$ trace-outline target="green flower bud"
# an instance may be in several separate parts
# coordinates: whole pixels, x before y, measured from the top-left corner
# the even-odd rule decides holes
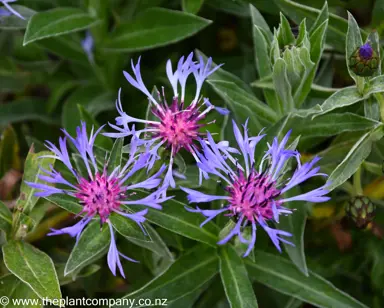
[[[375,215],[376,206],[368,197],[364,196],[357,196],[350,199],[346,205],[345,209],[346,213],[355,223],[358,228],[364,228],[374,219]]]
[[[350,57],[349,62],[349,67],[356,75],[361,76],[368,77],[373,75],[376,71],[379,65],[379,58],[377,54],[368,42],[360,47],[358,47]]]

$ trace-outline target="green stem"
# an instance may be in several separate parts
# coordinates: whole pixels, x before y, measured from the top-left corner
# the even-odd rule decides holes
[[[353,177],[353,181],[354,191],[356,195],[363,195],[363,191],[361,181],[361,174],[362,170],[361,165],[355,173]]]
[[[362,96],[364,95],[365,87],[365,79],[362,77],[357,77],[356,80],[356,84],[358,91]]]
[[[375,97],[379,103],[380,109],[380,118],[383,123],[384,121],[384,98],[382,94],[380,93],[374,93]]]

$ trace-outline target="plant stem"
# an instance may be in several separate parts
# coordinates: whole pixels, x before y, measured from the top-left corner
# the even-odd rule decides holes
[[[361,166],[360,166],[353,176],[353,180],[354,192],[356,195],[363,195],[363,191],[361,183],[361,173],[362,169]]]

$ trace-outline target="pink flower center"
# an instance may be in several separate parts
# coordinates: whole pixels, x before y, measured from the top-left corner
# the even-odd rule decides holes
[[[273,218],[272,204],[275,203],[276,207],[280,206],[280,202],[274,199],[280,195],[280,191],[276,188],[276,183],[263,174],[252,171],[248,178],[244,177],[243,173],[239,171],[239,176],[232,186],[228,186],[226,189],[230,194],[230,209],[233,211],[233,215],[243,214],[249,221],[255,221],[255,218],[261,216],[266,220]]]
[[[108,217],[112,211],[119,208],[121,199],[124,198],[124,193],[122,193],[121,188],[116,178],[108,179],[108,177],[104,174],[101,175],[97,173],[93,181],[89,181],[83,178],[80,181],[78,185],[78,191],[75,195],[80,201],[84,207],[83,212],[87,212],[90,217],[98,213],[102,222],[105,222]]]
[[[173,148],[174,153],[177,153],[182,147],[192,152],[192,147],[193,141],[197,140],[202,133],[198,132],[200,128],[207,124],[198,124],[199,121],[203,119],[206,115],[202,115],[197,106],[189,106],[183,110],[183,104],[179,104],[177,98],[175,98],[170,108],[167,106],[163,107],[163,114],[156,109],[152,110],[153,114],[160,119],[160,123],[152,126],[158,129],[158,133],[154,134],[153,138],[161,136],[163,140],[167,142],[167,145]]]

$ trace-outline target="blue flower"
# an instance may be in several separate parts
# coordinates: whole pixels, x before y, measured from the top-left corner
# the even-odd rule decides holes
[[[199,162],[196,144],[204,134],[200,132],[200,129],[210,123],[202,123],[207,113],[214,109],[221,114],[228,114],[228,110],[224,108],[216,107],[210,103],[206,97],[202,101],[200,97],[202,86],[207,77],[216,71],[221,65],[212,68],[212,59],[210,58],[205,62],[201,56],[197,62],[193,62],[193,52],[187,58],[181,57],[178,62],[176,70],[173,71],[172,64],[169,59],[166,65],[166,72],[173,91],[172,103],[168,105],[163,88],[162,95],[158,92],[157,99],[151,94],[143,82],[140,70],[140,57],[136,65],[132,62],[132,66],[133,76],[124,70],[124,76],[131,85],[139,90],[147,97],[152,107],[151,113],[158,119],[153,121],[134,118],[126,114],[122,107],[120,94],[122,93],[120,89],[116,106],[119,115],[116,119],[116,125],[112,124],[109,125],[118,132],[112,133],[107,133],[104,135],[116,138],[135,135],[142,140],[144,145],[150,148],[150,163],[148,167],[151,168],[159,157],[158,152],[159,148],[164,146],[170,149],[171,153],[167,172],[164,181],[165,186],[175,187],[175,183],[174,176],[178,176],[178,173],[173,171],[173,167],[174,157],[181,149],[185,149],[191,153],[197,162]],[[190,104],[185,105],[186,81],[191,74],[194,76],[196,84],[196,90],[194,98]],[[136,131],[134,123],[141,123],[146,124],[146,128]],[[200,182],[204,173],[200,171]]]
[[[0,4],[1,2],[7,10],[0,8],[0,16],[9,16],[13,14],[14,15],[24,20],[26,19],[19,13],[11,7],[8,3],[16,2],[18,0],[0,0]]]
[[[93,50],[94,48],[94,40],[92,35],[89,30],[87,32],[86,30],[86,35],[84,39],[81,42],[82,49],[83,49],[87,56],[90,62],[94,62]]]
[[[38,176],[40,180],[51,184],[60,185],[56,187],[47,184],[26,182],[28,185],[38,190],[36,196],[46,197],[55,194],[64,194],[72,197],[84,207],[78,215],[83,215],[82,219],[73,226],[57,230],[53,228],[48,235],[54,235],[67,234],[79,240],[81,233],[90,221],[99,217],[101,223],[108,223],[111,234],[111,242],[108,254],[108,265],[115,276],[117,264],[121,274],[124,278],[124,273],[118,256],[133,261],[117,251],[113,229],[109,219],[110,214],[114,212],[134,221],[144,230],[142,224],[145,220],[147,209],[133,214],[124,212],[121,205],[142,205],[156,209],[162,209],[161,203],[172,197],[165,197],[161,188],[146,197],[136,200],[130,200],[130,196],[136,193],[131,191],[138,188],[147,189],[153,189],[159,186],[161,182],[160,176],[165,169],[165,165],[155,174],[138,183],[130,183],[129,179],[138,171],[148,166],[149,153],[137,154],[137,138],[132,138],[129,156],[126,163],[122,166],[118,166],[111,172],[107,172],[108,161],[100,171],[94,153],[94,142],[102,127],[94,133],[92,128],[90,135],[87,134],[86,125],[83,121],[80,127],[77,127],[75,139],[64,130],[65,137],[59,139],[59,148],[47,140],[46,146],[54,154],[42,156],[54,158],[62,163],[70,172],[75,180],[71,181],[66,179],[51,166],[50,170],[42,169],[43,175]],[[73,166],[67,148],[66,140],[69,140],[76,149],[86,170],[87,174],[83,175]]]
[[[329,200],[329,197],[325,196],[328,192],[325,185],[308,192],[287,198],[282,195],[294,187],[315,176],[328,176],[319,172],[320,167],[314,167],[320,158],[316,157],[311,161],[301,165],[300,154],[296,151],[286,146],[291,132],[287,133],[280,143],[276,136],[262,158],[259,166],[255,166],[255,150],[258,143],[265,135],[248,137],[247,124],[243,125],[244,131],[243,135],[234,121],[233,130],[238,146],[238,150],[224,146],[220,143],[215,143],[211,135],[207,134],[207,141],[200,141],[203,150],[199,157],[198,167],[208,174],[216,175],[225,183],[224,192],[220,195],[208,195],[192,189],[181,187],[186,192],[189,203],[196,203],[209,202],[215,200],[223,200],[222,208],[217,210],[195,209],[186,208],[188,211],[200,213],[207,218],[202,225],[213,219],[218,215],[223,213],[236,219],[236,226],[217,244],[225,244],[233,237],[237,235],[241,242],[249,244],[244,256],[248,255],[254,247],[256,240],[256,232],[257,226],[261,226],[267,233],[278,250],[281,251],[280,242],[292,244],[283,237],[290,237],[291,233],[273,228],[268,225],[269,221],[279,222],[279,216],[292,214],[291,210],[283,206],[286,202],[295,201],[323,202]],[[292,159],[297,161],[297,168],[289,179],[285,177],[287,163]],[[251,239],[245,239],[242,235],[243,230],[248,224],[252,227]]]

